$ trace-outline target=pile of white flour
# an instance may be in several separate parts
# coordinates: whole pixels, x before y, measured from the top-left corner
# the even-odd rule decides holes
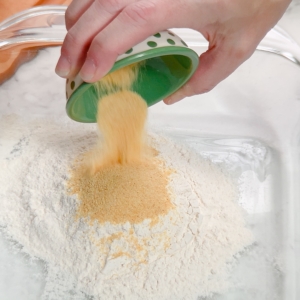
[[[7,236],[23,245],[23,251],[46,262],[47,266],[47,281],[42,299],[84,299],[82,292],[96,299],[191,299],[227,291],[230,267],[234,262],[234,256],[252,242],[252,235],[245,225],[241,208],[237,204],[238,190],[229,177],[208,160],[204,159],[184,145],[180,145],[158,134],[152,134],[152,143],[168,166],[176,171],[171,177],[170,188],[175,196],[173,200],[175,207],[152,228],[147,220],[137,225],[126,224],[120,225],[107,224],[90,226],[83,220],[74,219],[78,203],[76,197],[67,195],[65,185],[68,175],[68,169],[75,157],[81,152],[91,147],[95,141],[95,132],[83,124],[68,123],[64,124],[49,120],[37,120],[24,124],[17,116],[8,116],[0,120],[0,128],[6,128],[0,132],[0,198],[1,202],[0,225]],[[139,250],[142,240],[145,247]]]

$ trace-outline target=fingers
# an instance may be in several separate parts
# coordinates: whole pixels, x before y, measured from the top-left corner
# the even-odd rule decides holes
[[[247,59],[251,56],[255,49],[258,42],[253,42],[250,46],[248,43],[240,44],[241,38],[237,37],[233,39],[228,38],[218,45],[211,46],[209,50],[200,56],[199,67],[189,81],[184,86],[163,101],[167,104],[173,104],[187,97],[208,92],[214,88],[219,83],[232,73]]]
[[[76,75],[80,69],[85,58],[85,54],[87,51],[91,42],[96,34],[100,31],[119,14],[123,7],[137,0],[95,0],[85,12],[81,16],[77,22],[71,27],[66,36],[61,51],[61,56],[56,67],[56,73],[62,77],[68,77]]]
[[[80,75],[85,82],[93,82],[98,80],[108,72],[111,68],[118,55],[122,54],[135,45],[161,29],[165,27],[164,14],[165,12],[161,6],[159,10],[157,5],[151,1],[139,1],[127,6],[106,28],[105,28],[94,38],[88,51],[86,60],[80,72]],[[160,27],[157,26],[158,23]]]
[[[66,11],[65,17],[66,21],[66,26],[67,30],[71,30],[70,29],[75,23],[91,5],[94,1],[95,0],[73,0],[69,6],[68,7]]]

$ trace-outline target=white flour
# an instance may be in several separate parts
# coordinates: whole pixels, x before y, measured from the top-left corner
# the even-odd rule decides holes
[[[6,235],[20,243],[26,253],[44,260],[47,264],[47,281],[42,299],[85,299],[83,292],[97,299],[195,299],[199,296],[204,296],[224,292],[228,287],[228,279],[230,267],[235,261],[234,256],[252,242],[252,233],[244,226],[243,213],[237,204],[237,189],[228,177],[218,168],[208,160],[204,160],[186,146],[175,144],[172,140],[153,134],[152,142],[168,166],[177,171],[172,176],[170,186],[175,196],[173,202],[176,207],[155,226],[149,228],[147,220],[133,227],[129,224],[119,225],[89,226],[82,220],[78,221],[74,220],[77,204],[77,199],[66,195],[64,183],[68,177],[67,170],[74,158],[85,149],[91,147],[95,140],[95,134],[87,125],[71,123],[71,125],[42,120],[24,124],[15,115],[0,119],[0,138],[2,144],[0,148],[0,198],[1,202],[0,223]]]

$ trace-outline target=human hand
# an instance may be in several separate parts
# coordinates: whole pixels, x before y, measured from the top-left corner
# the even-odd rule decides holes
[[[83,80],[87,82],[95,82],[109,72],[118,56],[149,36],[168,28],[190,28],[199,31],[209,42],[209,49],[200,56],[199,67],[189,81],[179,90],[164,100],[165,104],[172,104],[186,97],[207,92],[228,76],[240,65],[252,55],[260,41],[282,16],[291,0],[161,0],[73,0],[66,12],[66,24],[68,32],[61,49],[61,55],[56,68],[57,74],[65,78],[73,76],[79,72]]]

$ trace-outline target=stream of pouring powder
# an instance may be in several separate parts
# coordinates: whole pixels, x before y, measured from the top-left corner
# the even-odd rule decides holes
[[[98,103],[97,118],[98,129],[102,134],[102,138],[99,138],[97,147],[88,153],[85,158],[87,172],[94,174],[99,171],[102,167],[119,164],[123,165],[141,161],[145,147],[144,135],[145,135],[144,129],[147,116],[147,105],[143,98],[130,90],[131,86],[138,74],[139,64],[133,64],[118,70],[106,76],[100,81],[95,84],[95,88],[100,99]],[[107,93],[103,98],[99,95]]]
[[[97,121],[99,129],[102,134],[103,138],[102,142],[99,146],[99,150],[97,156],[94,155],[94,159],[91,169],[92,173],[95,173],[101,169],[104,165],[114,165],[119,164],[123,165],[141,161],[145,147],[144,142],[144,130],[147,113],[147,104],[140,96],[133,92],[124,90],[104,97],[99,101],[98,110],[98,116]]]
[[[109,75],[95,87],[99,90],[105,90],[108,94],[100,99],[98,105],[97,122],[99,130],[102,134],[95,148],[84,155],[73,170],[69,185],[71,193],[77,194],[80,204],[78,211],[78,217],[89,217],[92,221],[96,220],[101,223],[107,222],[116,223],[124,223],[128,221],[133,224],[139,223],[146,219],[151,219],[153,224],[157,223],[159,215],[166,215],[172,206],[168,189],[168,178],[170,171],[165,169],[162,162],[150,155],[145,144],[145,124],[147,116],[147,105],[144,99],[137,94],[129,90],[132,83],[136,77],[139,69],[134,65],[122,69]]]

